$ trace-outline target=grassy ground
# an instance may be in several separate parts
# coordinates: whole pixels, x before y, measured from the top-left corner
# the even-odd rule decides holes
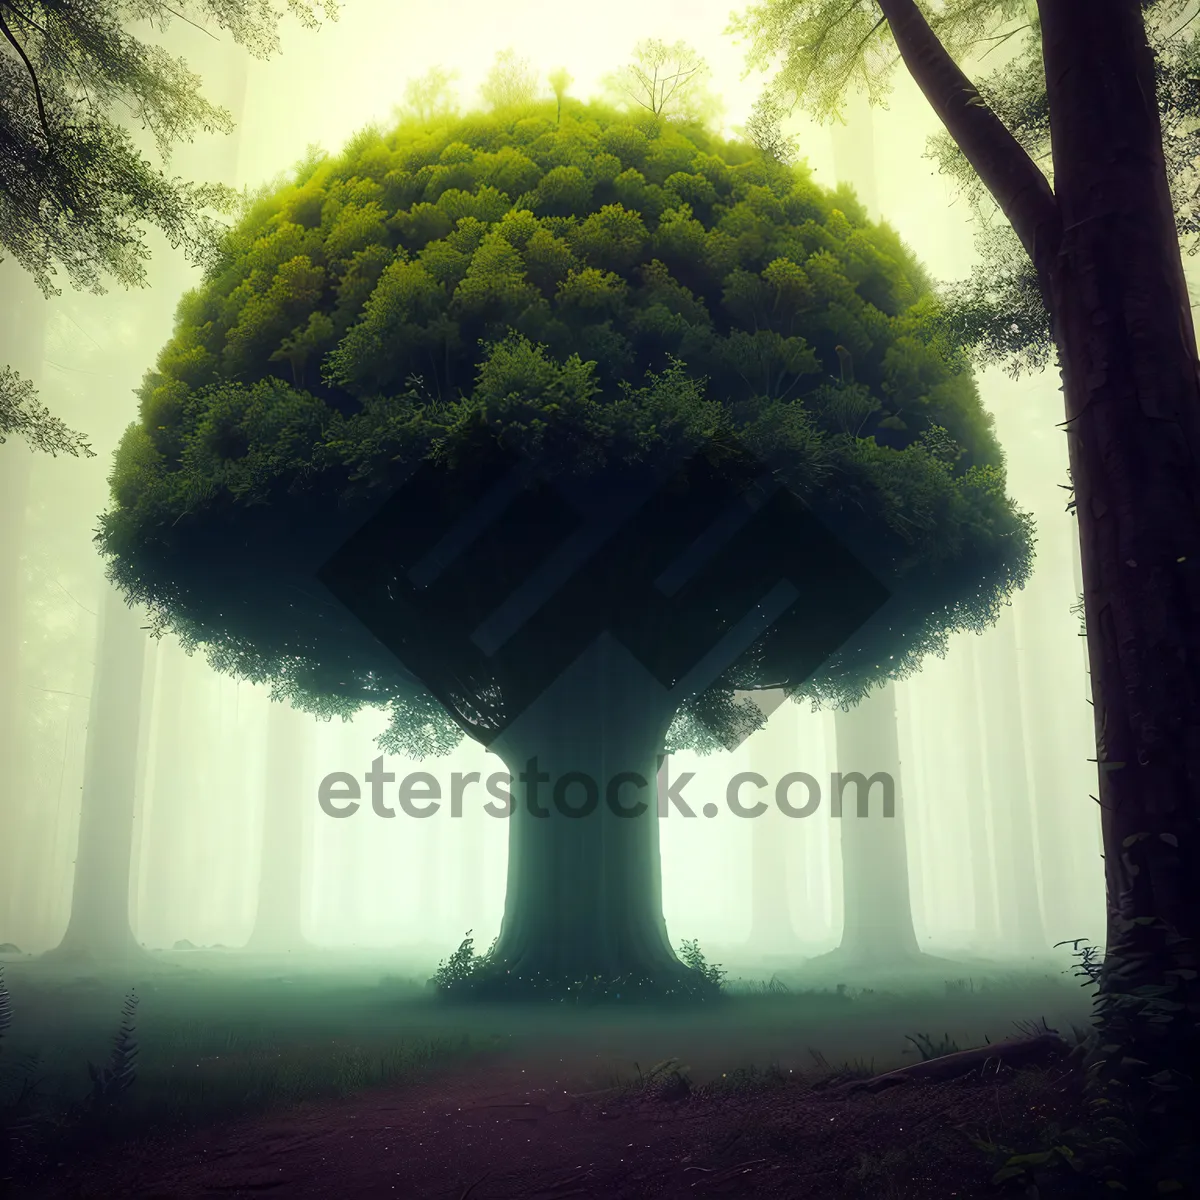
[[[692,1086],[731,1084],[750,1086],[796,1074],[841,1070],[860,1075],[1015,1035],[1019,1023],[1045,1023],[1067,1035],[1089,1020],[1088,996],[1060,965],[1016,971],[975,963],[932,963],[910,973],[869,979],[831,966],[806,978],[803,967],[760,978],[729,979],[723,1000],[686,1010],[446,1005],[430,994],[422,978],[387,970],[384,961],[344,961],[330,971],[327,957],[251,963],[235,955],[161,955],[144,971],[112,975],[53,970],[26,959],[5,968],[12,1015],[0,1045],[0,1112],[36,1054],[37,1106],[53,1139],[70,1133],[62,1114],[79,1111],[94,1088],[86,1064],[106,1065],[126,995],[136,992],[136,1079],[114,1104],[103,1131],[105,1144],[173,1129],[202,1129],[238,1118],[283,1111],[297,1104],[416,1084],[502,1049],[508,1056],[559,1054],[598,1088],[635,1085],[665,1060],[685,1073]]]

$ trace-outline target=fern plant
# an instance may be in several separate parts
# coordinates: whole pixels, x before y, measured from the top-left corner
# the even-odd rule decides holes
[[[34,1077],[38,1063],[37,1055],[28,1055],[11,1065],[0,1056],[0,1188],[2,1192],[10,1184],[14,1168],[22,1150],[34,1135],[39,1117],[40,1081]],[[0,966],[0,1055],[4,1049],[2,1042],[12,1025],[13,1013],[10,994],[3,978],[3,966]]]
[[[135,1035],[138,998],[135,992],[131,991],[124,1002],[121,1023],[115,1036],[107,1065],[98,1067],[89,1060],[87,1064],[91,1085],[85,1104],[86,1111],[93,1114],[114,1112],[124,1094],[136,1080],[138,1048]]]

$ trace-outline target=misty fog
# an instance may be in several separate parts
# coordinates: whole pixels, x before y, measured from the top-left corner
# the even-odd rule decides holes
[[[507,825],[475,808],[416,820],[402,812],[383,819],[365,801],[351,817],[330,818],[317,803],[320,780],[337,771],[362,779],[378,756],[385,713],[326,723],[271,703],[266,688],[221,675],[116,600],[92,541],[116,441],[137,413],[134,391],[170,333],[177,300],[200,276],[158,238],[147,289],[96,296],[65,293],[46,304],[12,263],[0,264],[2,358],[33,378],[50,410],[89,435],[97,457],[84,460],[33,455],[15,438],[0,447],[0,612],[6,800],[0,808],[0,941],[31,955],[57,947],[69,933],[83,798],[88,788],[116,788],[95,820],[119,822],[132,804],[128,915],[134,939],[150,948],[245,947],[266,952],[392,952],[426,970],[448,954],[469,929],[482,948],[498,933],[506,881]],[[1029,962],[1066,938],[1104,942],[1104,892],[1088,682],[1076,604],[1080,591],[1058,376],[1052,371],[1015,381],[991,370],[979,382],[1007,456],[1009,491],[1038,524],[1034,575],[992,630],[953,637],[948,652],[847,715],[786,704],[733,753],[670,755],[665,775],[695,774],[685,793],[693,818],[673,810],[661,821],[663,904],[672,942],[697,938],[710,958],[750,971],[825,952],[856,938],[908,939],[931,953]],[[545,73],[565,65],[576,97],[592,95],[638,37],[686,38],[710,62],[728,130],[744,122],[763,80],[742,75],[742,50],[723,34],[728,7],[712,0],[647,9],[627,0],[563,15],[545,3],[401,6],[356,0],[320,31],[285,28],[282,53],[263,63],[181,24],[166,35],[239,122],[233,137],[200,137],[171,160],[174,173],[255,189],[286,172],[313,144],[335,153],[364,124],[388,119],[407,82],[439,64],[455,72],[466,109],[498,48],[511,45]],[[874,218],[890,222],[938,281],[966,278],[975,259],[968,211],[922,151],[937,119],[903,73],[886,110],[851,104],[843,126],[791,125],[819,183],[854,187]],[[726,804],[726,786],[738,772],[811,774],[823,791],[812,816],[739,819]],[[831,818],[830,775],[838,770],[895,773],[896,817]],[[504,769],[484,748],[467,741],[450,756],[421,763],[383,756],[396,777],[428,770],[448,797],[453,773]],[[120,668],[101,686],[99,665],[118,647]],[[86,940],[89,912],[75,912],[75,936]],[[891,866],[865,872],[858,852]],[[882,843],[855,851],[858,836]]]

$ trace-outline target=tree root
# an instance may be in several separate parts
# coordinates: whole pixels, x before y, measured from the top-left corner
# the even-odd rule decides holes
[[[1011,1067],[1026,1066],[1066,1057],[1071,1049],[1068,1043],[1056,1034],[1047,1033],[1031,1038],[1011,1039],[931,1059],[863,1080],[856,1080],[841,1086],[838,1091],[847,1092],[864,1090],[873,1092],[907,1082],[939,1082],[963,1076],[975,1070],[1007,1065]]]

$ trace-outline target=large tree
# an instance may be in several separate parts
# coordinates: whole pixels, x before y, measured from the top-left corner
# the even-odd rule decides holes
[[[1157,1108],[1188,1108],[1200,1066],[1200,788],[1196,773],[1200,686],[1200,369],[1179,238],[1195,230],[1193,171],[1196,143],[1195,4],[1180,0],[948,0],[933,12],[912,0],[764,0],[737,27],[752,39],[752,62],[781,61],[780,87],[818,114],[829,114],[855,78],[879,95],[895,62],[902,62],[928,100],[983,195],[990,195],[1025,258],[1003,253],[1014,239],[996,236],[991,280],[974,291],[978,341],[998,357],[1043,346],[1054,350],[1062,376],[1074,505],[1078,520],[1100,783],[1109,921],[1097,1013],[1102,1029],[1092,1056],[1095,1078],[1120,1079]],[[971,50],[1025,37],[1026,47],[986,89],[973,85],[960,64]]]
[[[945,337],[926,276],[895,234],[749,145],[724,143],[700,129],[566,101],[525,114],[502,112],[360,135],[341,157],[309,160],[290,186],[262,195],[178,315],[176,332],[141,389],[141,416],[122,442],[100,539],[117,582],[223,670],[272,683],[274,694],[323,715],[387,705],[394,721],[381,746],[419,757],[448,750],[466,734],[495,750],[515,777],[505,915],[490,965],[504,985],[561,988],[598,975],[622,993],[698,985],[675,957],[663,923],[653,783],[660,755],[672,747],[732,744],[762,722],[757,707],[735,690],[777,688],[824,703],[854,703],[880,681],[910,672],[955,629],[983,627],[1030,569],[1030,522],[1005,496],[1002,457],[968,369]],[[706,532],[718,517],[742,522],[740,536],[720,554]],[[395,805],[374,772],[370,802]],[[428,786],[400,803],[427,804]]]
[[[334,0],[180,0],[95,0],[87,5],[51,0],[0,0],[0,250],[27,271],[48,298],[59,293],[59,277],[76,289],[100,292],[113,280],[124,286],[145,285],[148,231],[155,228],[196,261],[204,262],[212,247],[218,214],[229,209],[234,196],[226,187],[186,182],[167,173],[171,148],[200,132],[227,131],[232,127],[229,113],[204,99],[199,79],[184,61],[138,33],[157,33],[175,19],[208,32],[223,31],[254,55],[265,58],[277,49],[279,20],[285,10],[314,27],[320,13],[336,19]],[[38,403],[30,380],[8,367],[0,368],[0,437],[19,432],[33,448],[72,454],[90,453],[86,441],[54,418]],[[131,130],[139,124],[152,136],[159,163],[149,160]]]

